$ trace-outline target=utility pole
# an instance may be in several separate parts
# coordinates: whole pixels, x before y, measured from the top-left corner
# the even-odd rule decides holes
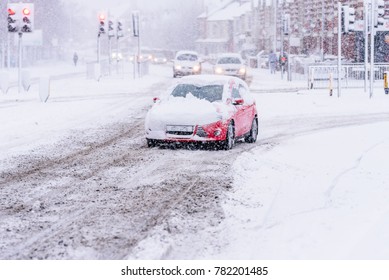
[[[369,6],[372,4],[367,2],[369,1],[368,0],[364,0],[364,37],[365,35],[364,44],[364,92],[367,93],[368,70],[368,58],[369,32]]]
[[[280,32],[281,37],[280,54],[280,58],[284,57],[284,24],[285,19],[283,11],[281,13],[281,23]],[[279,61],[281,65],[281,79],[283,80],[284,65],[283,65],[282,61]]]
[[[374,47],[375,27],[375,18],[374,20],[375,14],[376,0],[372,0],[371,7],[371,20],[370,24],[371,28],[370,29],[371,33],[370,38],[370,97],[371,99],[373,95],[374,85]]]
[[[337,75],[337,96],[340,97],[341,93],[341,42],[342,24],[342,11],[341,2],[338,2],[338,64]]]
[[[322,17],[321,22],[321,45],[320,43],[321,49],[321,60],[323,63],[324,59],[324,36],[325,28],[324,28],[325,23],[324,8],[324,4],[325,6],[324,0],[322,0],[321,7],[322,5],[321,13]]]
[[[274,1],[273,2],[274,7],[273,11],[274,25],[274,34],[273,49],[275,53],[277,49],[277,16],[278,4],[278,0],[276,0]]]
[[[135,77],[135,63],[137,63],[138,69],[138,77],[141,77],[141,69],[140,55],[140,26],[139,11],[135,11],[132,13],[133,29],[133,36],[138,38],[137,45],[138,47],[136,61],[134,61],[134,79]]]

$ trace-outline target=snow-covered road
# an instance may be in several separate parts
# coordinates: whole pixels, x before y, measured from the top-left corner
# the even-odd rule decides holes
[[[260,137],[256,144],[238,143],[232,151],[217,151],[201,149],[146,148],[143,131],[144,117],[153,96],[157,96],[171,81],[171,68],[156,66],[147,77],[137,80],[120,77],[105,78],[99,83],[77,77],[52,82],[52,92],[48,103],[42,105],[32,93],[21,95],[11,92],[0,97],[1,134],[0,139],[0,258],[5,259],[199,259],[214,258],[239,259],[364,258],[388,258],[388,249],[382,243],[389,228],[385,218],[389,210],[385,204],[389,194],[387,173],[381,163],[389,141],[389,98],[381,94],[370,100],[360,92],[345,92],[342,98],[329,97],[325,92],[263,93],[263,88],[291,87],[262,72],[254,72],[253,87],[260,113]],[[371,236],[378,236],[371,245]]]

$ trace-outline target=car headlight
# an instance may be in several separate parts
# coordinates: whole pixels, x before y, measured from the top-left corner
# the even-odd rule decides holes
[[[175,65],[175,69],[177,70],[181,70],[182,69],[181,65]]]
[[[194,67],[193,65],[193,70],[196,72],[200,70],[200,66],[199,65],[195,65]]]
[[[246,69],[244,68],[240,68],[239,73],[241,74],[245,74],[246,73]]]
[[[215,68],[215,73],[218,74],[222,74],[223,73],[223,69],[219,67]]]
[[[220,128],[216,129],[214,132],[214,136],[220,136],[222,131]]]

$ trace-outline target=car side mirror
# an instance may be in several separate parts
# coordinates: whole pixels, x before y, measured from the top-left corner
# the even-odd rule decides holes
[[[236,99],[234,99],[233,104],[234,105],[243,105],[244,103],[244,99],[240,98]]]

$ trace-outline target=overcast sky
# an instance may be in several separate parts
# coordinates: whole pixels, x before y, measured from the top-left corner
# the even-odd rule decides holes
[[[203,4],[205,5],[214,6],[224,0],[85,0],[81,1],[77,0],[63,0],[69,2],[73,2],[84,7],[89,10],[102,11],[109,11],[112,15],[116,16],[120,16],[125,10],[130,9],[152,10],[163,9],[180,5],[184,3],[195,2],[195,1],[199,3],[199,5]],[[223,1],[229,1],[225,0]]]

